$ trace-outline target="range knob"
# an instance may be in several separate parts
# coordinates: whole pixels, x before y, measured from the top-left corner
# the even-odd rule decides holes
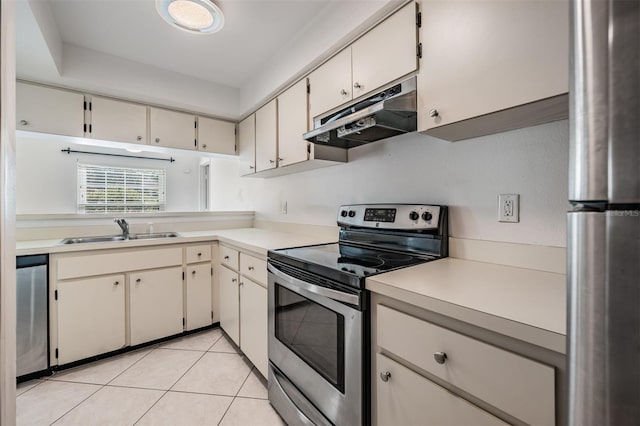
[[[409,218],[412,220],[418,220],[420,216],[419,215],[417,212],[413,211],[411,213],[410,211]]]
[[[424,212],[422,215],[422,219],[425,221],[430,221],[432,218],[432,214],[429,212]]]
[[[347,210],[342,210],[340,214],[341,214],[342,217],[346,217],[348,213]]]
[[[348,212],[348,216],[351,217],[355,217],[356,213],[354,210],[351,210]]]

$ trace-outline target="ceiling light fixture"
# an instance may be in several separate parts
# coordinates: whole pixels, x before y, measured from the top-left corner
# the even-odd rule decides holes
[[[163,19],[173,26],[190,33],[205,34],[215,33],[223,28],[225,20],[222,12],[219,7],[210,0],[156,0],[156,9]]]

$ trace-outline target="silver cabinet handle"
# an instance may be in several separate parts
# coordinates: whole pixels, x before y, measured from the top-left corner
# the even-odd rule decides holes
[[[284,158],[280,157],[278,159],[279,162],[283,162],[284,160]]]
[[[341,95],[344,96],[348,95],[348,92],[344,89],[343,88],[340,92]]]
[[[275,160],[269,160],[270,164],[276,163],[275,162]]]
[[[208,147],[206,146],[208,145],[204,144],[202,145],[203,149],[206,149]]]
[[[249,166],[249,167],[252,171],[255,167],[256,166]]]
[[[389,371],[385,371],[380,373],[380,377],[383,382],[388,382],[390,377],[391,377],[391,373]]]
[[[361,85],[357,82],[354,83],[354,88],[359,89],[363,88],[362,87],[362,85]]]
[[[439,116],[439,113],[437,109],[432,109],[431,111],[430,109],[429,115],[430,117],[435,118]]]
[[[197,256],[200,257],[202,256],[202,253],[197,253]]]
[[[237,281],[237,279],[236,278],[232,278],[232,283],[238,282]]]
[[[160,138],[155,138],[155,142],[158,143],[160,142]]]
[[[195,276],[196,274],[196,270],[193,270],[192,272],[192,276],[193,274]]]
[[[446,362],[447,356],[445,352],[436,352],[435,354],[434,352],[434,357],[435,361],[439,364],[443,364]]]
[[[251,271],[255,270],[254,269],[254,267],[252,266],[248,266],[248,270]]]
[[[140,283],[141,282],[141,278],[137,278],[139,279],[136,279],[136,283]]]
[[[119,285],[119,281],[115,281],[114,284],[115,285],[117,285],[115,286]]]
[[[239,282],[239,286],[243,286],[245,284],[243,282]]]
[[[137,138],[137,141],[141,141],[142,140],[142,136],[137,136],[136,140]]]
[[[225,261],[226,260],[229,260],[229,256],[224,256]]]
[[[24,120],[20,120],[20,125],[26,126],[27,124],[28,126],[28,121]]]

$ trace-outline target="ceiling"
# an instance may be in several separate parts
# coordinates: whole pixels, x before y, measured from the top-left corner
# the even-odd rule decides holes
[[[220,32],[206,35],[190,34],[168,25],[156,12],[154,0],[18,0],[16,10],[17,73],[20,78],[198,111],[231,118],[236,118],[270,93],[261,86],[285,83],[313,58],[329,52],[356,28],[379,15],[386,5],[399,0],[215,0],[225,15],[225,26]],[[258,93],[242,94],[243,90],[251,90]],[[292,69],[282,69],[285,63]]]

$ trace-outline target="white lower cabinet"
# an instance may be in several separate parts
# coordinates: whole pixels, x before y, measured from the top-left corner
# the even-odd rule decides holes
[[[223,266],[220,269],[219,277],[220,285],[220,326],[234,342],[239,346],[240,342],[240,314],[238,273]]]
[[[125,274],[120,274],[92,278],[88,278],[61,282],[57,284],[57,303],[58,319],[57,324],[58,354],[58,364],[64,364],[123,348],[126,344],[125,307]]]
[[[242,276],[240,283],[240,328],[242,331],[240,341],[240,348],[253,363],[263,376],[267,377],[268,364],[267,341],[268,332],[267,325],[268,314],[267,305],[267,289],[260,285]]]
[[[377,403],[373,405],[377,411],[378,425],[414,425],[418,426],[427,425],[507,425],[503,421],[450,392],[431,381],[381,354],[376,354],[376,363],[381,375],[378,379]]]
[[[186,285],[186,330],[192,330],[207,326],[212,323],[212,276],[210,263],[201,263],[203,264],[188,265],[186,269],[185,279]]]
[[[161,338],[181,333],[183,328],[182,277],[182,267],[174,267],[150,271],[140,272],[130,274],[130,324],[131,346]]]

